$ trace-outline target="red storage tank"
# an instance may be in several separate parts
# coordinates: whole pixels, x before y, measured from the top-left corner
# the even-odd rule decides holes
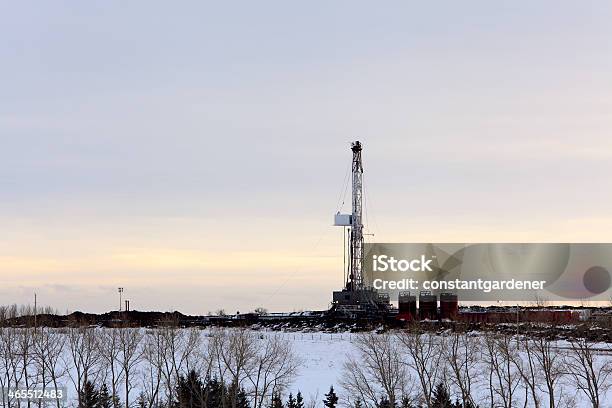
[[[433,320],[437,320],[437,297],[429,291],[421,291],[419,297],[419,312],[420,320],[424,320],[426,319]]]
[[[440,318],[443,319],[456,320],[458,312],[458,295],[451,293],[441,293],[440,298]]]
[[[399,311],[398,318],[402,320],[406,320],[410,321],[413,320],[417,320],[417,305],[416,296],[410,294],[410,292],[401,292],[398,297],[398,307]]]

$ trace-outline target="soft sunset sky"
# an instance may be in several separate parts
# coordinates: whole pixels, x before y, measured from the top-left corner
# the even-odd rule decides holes
[[[488,241],[611,242],[612,231],[612,3],[608,1],[401,1],[371,2],[351,1],[121,2],[0,2],[0,303],[29,303],[37,291],[40,303],[64,310],[104,311],[118,307],[116,288],[122,285],[134,309],[203,313],[220,308],[245,312],[261,305],[275,311],[325,308],[342,280],[342,234],[331,225],[350,160],[349,141],[363,141],[368,230],[378,242],[477,242]]]

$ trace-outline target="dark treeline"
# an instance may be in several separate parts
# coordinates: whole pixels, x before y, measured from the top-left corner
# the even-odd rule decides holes
[[[168,321],[173,321],[181,327],[251,327],[255,326],[272,330],[322,328],[330,332],[355,332],[368,331],[382,326],[386,329],[406,329],[406,323],[393,319],[349,319],[336,317],[323,311],[309,312],[306,316],[298,314],[276,318],[267,317],[262,319],[260,315],[268,313],[264,309],[258,308],[254,311],[240,314],[228,315],[223,311],[200,316],[183,314],[177,311],[171,312],[141,311],[110,311],[102,314],[75,312],[62,314],[51,307],[35,307],[32,305],[16,305],[0,306],[0,327],[48,327],[57,328],[94,325],[111,328],[120,326],[129,327],[158,327]],[[573,338],[585,338],[591,341],[612,342],[612,307],[586,308],[580,306],[572,309],[597,311],[599,318],[573,324],[561,325],[557,324],[543,325],[537,322],[525,321],[519,324],[521,332],[533,336],[558,339]],[[509,325],[481,322],[463,322],[431,322],[424,327],[428,330],[437,331],[467,327],[473,331],[494,331],[502,333],[509,333],[517,330]],[[504,309],[497,306],[491,306],[481,310],[499,311]],[[552,310],[556,307],[545,307]]]
[[[160,406],[172,408],[250,408],[251,404],[246,390],[234,384],[226,384],[216,378],[202,378],[194,369],[183,375],[179,376],[174,387],[171,401],[159,401]],[[80,397],[79,408],[117,408],[125,406],[119,397],[112,397],[106,384],[96,387],[91,380],[84,384]],[[295,397],[290,393],[286,405],[280,398],[280,394],[275,394],[269,403],[269,407],[303,408],[305,407],[302,395],[299,391]],[[136,402],[137,408],[149,408],[146,393],[141,393]]]
[[[172,408],[251,408],[247,393],[244,389],[234,385],[227,385],[215,378],[202,379],[196,371],[192,370],[187,375],[179,377],[175,387],[175,396],[171,402],[162,402],[162,405]],[[98,390],[91,381],[87,381],[83,388],[79,408],[118,408],[123,405],[118,397],[113,398],[109,392],[108,388],[104,383]],[[457,398],[453,403],[448,388],[440,382],[434,392],[430,408],[479,408],[470,403],[464,405]],[[295,396],[291,392],[285,400],[278,392],[273,395],[266,408],[307,408],[300,391]],[[329,391],[320,402],[327,408],[334,408],[339,407],[339,398],[332,385]],[[408,397],[404,397],[397,408],[425,408],[421,405],[414,405]],[[376,408],[395,408],[387,397],[381,397],[380,401],[376,404]],[[137,400],[137,408],[148,408],[146,397],[143,393]],[[363,408],[364,404],[358,398],[352,407],[357,408]]]

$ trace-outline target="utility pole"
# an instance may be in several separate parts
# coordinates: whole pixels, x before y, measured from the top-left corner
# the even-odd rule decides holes
[[[519,304],[517,301],[516,312],[516,329],[517,343],[517,347],[519,344],[519,313],[520,311]]]

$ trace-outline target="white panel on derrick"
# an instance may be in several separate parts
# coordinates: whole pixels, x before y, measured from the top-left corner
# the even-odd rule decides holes
[[[334,225],[337,226],[351,226],[352,220],[352,215],[350,214],[344,214],[336,213],[334,219]]]

